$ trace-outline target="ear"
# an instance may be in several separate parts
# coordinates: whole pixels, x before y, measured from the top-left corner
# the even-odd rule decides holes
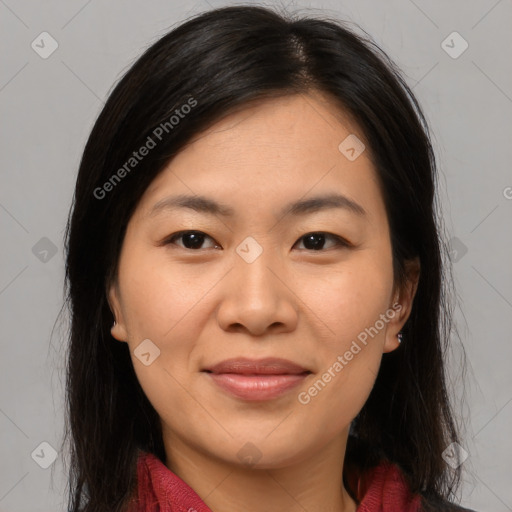
[[[107,293],[108,301],[109,305],[114,317],[114,323],[111,329],[111,335],[119,341],[127,342],[127,333],[122,311],[120,299],[120,293],[117,281],[109,285]]]
[[[394,296],[389,311],[394,311],[394,317],[388,316],[389,320],[386,331],[386,336],[383,351],[384,353],[394,351],[400,344],[398,341],[398,334],[401,330],[409,317],[412,310],[413,301],[417,290],[420,274],[420,264],[419,257],[405,261],[406,281],[402,287],[394,290]]]

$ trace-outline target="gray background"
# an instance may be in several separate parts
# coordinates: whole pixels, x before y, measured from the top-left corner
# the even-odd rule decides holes
[[[87,136],[114,82],[144,48],[190,14],[230,3],[207,0],[194,5],[175,0],[132,1],[62,0],[35,2],[24,0],[0,0],[0,39],[3,59],[0,72],[1,154],[0,222],[2,241],[0,273],[1,337],[0,388],[0,512],[64,510],[65,473],[61,453],[47,470],[38,465],[50,457],[50,450],[39,443],[47,442],[58,450],[63,430],[64,324],[58,324],[51,335],[63,298],[63,233],[80,157]],[[452,239],[455,276],[460,302],[455,312],[459,331],[469,362],[464,388],[458,375],[462,351],[457,338],[450,361],[454,398],[464,412],[463,448],[468,452],[461,503],[481,511],[512,511],[512,438],[511,320],[512,316],[512,175],[509,163],[512,159],[512,80],[510,52],[512,45],[512,4],[511,0],[447,1],[396,0],[384,2],[364,0],[292,2],[289,8],[354,21],[370,33],[401,67],[429,118],[441,171],[439,189],[448,239]],[[455,30],[470,44],[467,50],[455,59],[440,44]],[[51,43],[38,37],[45,30],[58,42],[58,49],[45,60],[30,47],[33,40],[48,51]],[[460,51],[462,40],[448,38],[451,53]]]

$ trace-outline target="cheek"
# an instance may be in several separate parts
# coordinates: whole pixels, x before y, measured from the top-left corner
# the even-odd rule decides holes
[[[374,254],[368,253],[353,260],[338,272],[332,273],[327,281],[310,276],[303,283],[302,293],[308,297],[307,305],[318,317],[322,337],[316,336],[315,349],[322,367],[314,381],[307,388],[301,389],[304,393],[300,401],[312,417],[319,417],[319,425],[328,425],[327,429],[334,433],[353,419],[363,406],[372,388],[379,369],[387,323],[392,316],[386,317],[386,321],[381,320],[388,310],[393,281],[391,259],[379,258]]]
[[[122,303],[123,317],[127,328],[130,351],[134,368],[142,388],[157,410],[165,414],[167,407],[184,405],[190,400],[190,396],[182,391],[181,383],[185,383],[195,368],[191,367],[191,358],[207,322],[211,317],[211,305],[208,300],[207,291],[215,286],[219,279],[225,272],[203,272],[197,265],[194,269],[172,264],[163,251],[150,252],[134,245],[127,247],[126,256],[121,260],[119,268],[119,280],[123,285],[121,290],[123,299]],[[158,355],[149,366],[145,366],[138,358],[136,352],[141,343],[148,338],[157,348],[154,353]]]
[[[183,271],[183,267],[173,266],[163,251],[153,257],[140,251],[133,250],[120,266],[120,280],[123,284],[122,292],[123,300],[123,313],[131,341],[135,343],[138,339],[150,338],[166,344],[168,338],[172,338],[181,324],[186,323],[190,324],[190,318],[198,315],[205,292],[215,284],[216,278],[210,273],[203,273],[197,266],[194,273]]]
[[[318,374],[316,379],[312,380],[309,387],[302,390],[298,398],[299,406],[303,410],[298,414],[308,422],[312,431],[322,432],[322,438],[327,439],[335,437],[339,432],[350,424],[362,409],[373,387],[381,358],[381,352],[364,350],[357,354],[349,361],[342,363],[333,358],[329,365],[330,369],[326,367],[324,373]]]
[[[133,365],[137,378],[147,398],[161,417],[173,422],[185,425],[190,424],[190,416],[198,413],[187,389],[188,384],[190,356],[200,335],[206,313],[204,309],[206,303],[203,298],[206,290],[215,284],[209,282],[208,276],[200,273],[201,279],[191,279],[187,275],[172,268],[169,261],[155,258],[151,259],[136,250],[126,250],[131,255],[120,262],[119,278],[123,285],[123,313],[129,337],[128,341]],[[136,354],[142,340],[150,339],[159,352],[150,346],[150,364],[146,366]]]
[[[326,275],[320,271],[305,273],[301,280],[296,281],[301,283],[300,297],[305,297],[304,301],[308,308],[315,313],[319,320],[318,324],[325,337],[321,344],[332,350],[341,350],[361,333],[372,326],[388,308],[393,285],[391,258],[378,257],[370,252],[355,255],[350,261]]]
[[[315,418],[314,422],[319,430],[325,428],[325,437],[333,436],[352,421],[364,405],[374,384],[380,365],[387,323],[380,320],[387,310],[388,293],[391,288],[380,273],[352,274],[332,281],[328,289],[319,291],[311,307],[329,327],[323,340],[317,337],[315,347],[321,367],[309,386],[301,389],[302,393],[298,400],[307,413],[308,418]]]

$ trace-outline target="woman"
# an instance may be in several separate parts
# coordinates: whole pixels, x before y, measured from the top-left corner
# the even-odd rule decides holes
[[[68,415],[67,428],[71,454],[69,510],[74,511],[346,511],[462,510],[448,502],[459,480],[460,463],[446,465],[446,450],[456,454],[458,438],[445,384],[443,350],[448,341],[450,313],[442,288],[444,250],[434,209],[436,168],[425,120],[411,91],[382,51],[335,21],[289,18],[260,7],[237,6],[212,10],[182,24],[155,43],[131,67],[112,92],[91,133],[82,158],[67,233],[67,280],[72,323],[67,378]]]

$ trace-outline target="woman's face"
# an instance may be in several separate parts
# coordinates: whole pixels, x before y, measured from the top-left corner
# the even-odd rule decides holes
[[[283,467],[334,446],[342,446],[350,424],[364,404],[373,385],[383,353],[397,348],[397,334],[409,315],[413,293],[394,289],[390,236],[386,212],[369,151],[356,144],[365,138],[358,127],[340,114],[334,118],[334,107],[318,94],[287,96],[255,105],[218,122],[182,150],[146,190],[128,226],[120,257],[117,283],[111,288],[109,298],[118,323],[112,329],[113,337],[128,343],[138,381],[161,419],[167,453],[177,446],[233,464],[251,463],[256,467]],[[247,364],[235,363],[212,373],[206,370],[223,361],[243,358]],[[285,359],[300,368],[277,364],[257,365],[265,358]],[[180,206],[173,198],[187,196]]]

